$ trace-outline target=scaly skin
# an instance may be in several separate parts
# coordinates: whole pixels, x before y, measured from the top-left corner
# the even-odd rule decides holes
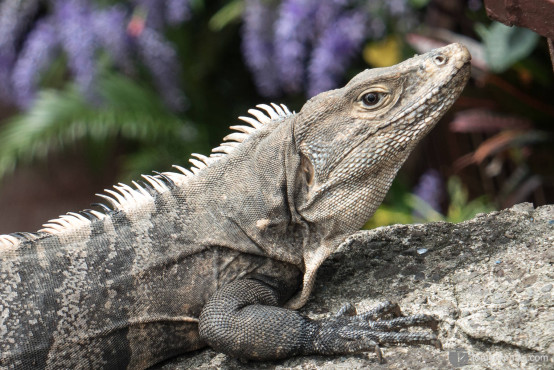
[[[68,214],[46,224],[39,233],[18,233],[0,237],[0,368],[145,368],[178,354],[208,345],[236,357],[257,359],[274,359],[303,354],[337,354],[370,350],[380,343],[438,343],[433,334],[397,332],[408,325],[434,326],[433,318],[422,315],[384,319],[397,313],[397,306],[386,304],[369,313],[357,315],[349,309],[324,320],[313,321],[293,311],[306,303],[318,267],[348,235],[360,228],[380,204],[400,166],[412,150],[457,98],[469,77],[469,52],[457,43],[387,68],[362,71],[343,88],[323,93],[309,100],[297,115],[280,106],[258,106],[270,115],[252,109],[253,118],[241,118],[253,126],[239,126],[209,158],[197,154],[192,172],[178,167],[182,173],[167,173],[145,177],[146,181],[133,187],[120,184],[103,196],[114,208]]]

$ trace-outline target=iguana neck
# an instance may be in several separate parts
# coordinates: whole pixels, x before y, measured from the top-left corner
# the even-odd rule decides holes
[[[181,188],[184,206],[189,210],[189,219],[186,223],[198,221],[194,226],[197,237],[197,242],[203,245],[216,245],[228,247],[242,252],[266,256],[301,266],[301,252],[298,247],[302,233],[300,220],[295,208],[295,178],[301,162],[293,141],[292,126],[294,115],[283,121],[270,123],[246,141],[236,151],[205,169]],[[192,191],[197,195],[190,200],[186,194]]]

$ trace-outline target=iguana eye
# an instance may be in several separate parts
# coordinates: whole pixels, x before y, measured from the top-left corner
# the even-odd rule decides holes
[[[381,100],[383,96],[383,93],[379,92],[369,92],[362,95],[362,99],[361,99],[364,105],[368,107],[372,107],[378,104]]]

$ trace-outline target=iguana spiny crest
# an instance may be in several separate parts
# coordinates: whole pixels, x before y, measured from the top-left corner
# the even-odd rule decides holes
[[[142,175],[144,180],[138,181],[132,181],[133,187],[123,183],[112,186],[115,189],[105,189],[106,194],[95,194],[106,201],[112,208],[102,203],[92,204],[101,208],[101,212],[90,209],[77,212],[70,212],[55,219],[50,220],[37,232],[19,232],[0,236],[0,250],[18,248],[22,243],[53,235],[70,234],[77,231],[81,228],[89,226],[91,222],[104,219],[112,212],[117,211],[131,214],[140,212],[155,200],[155,197],[169,191],[174,187],[182,186],[201,172],[205,168],[213,164],[236,150],[242,142],[269,123],[277,123],[295,114],[283,104],[270,103],[272,105],[262,104],[257,105],[257,109],[248,110],[252,117],[240,116],[239,119],[249,124],[230,126],[235,132],[230,134],[223,138],[224,142],[212,149],[212,153],[208,156],[196,153],[192,153],[189,160],[192,165],[189,170],[179,165],[172,165],[180,172],[165,172],[154,175]]]

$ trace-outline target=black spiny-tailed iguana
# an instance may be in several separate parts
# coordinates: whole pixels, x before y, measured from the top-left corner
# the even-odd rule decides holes
[[[368,313],[356,315],[347,309],[327,319],[311,320],[294,310],[306,304],[318,267],[348,235],[359,229],[378,207],[405,158],[457,98],[468,80],[470,55],[465,47],[454,43],[388,68],[367,70],[357,75],[343,88],[323,93],[309,100],[296,115],[281,105],[259,105],[260,110],[248,111],[256,118],[240,117],[252,126],[234,126],[235,131],[208,157],[196,154],[191,171],[176,166],[182,173],[169,172],[145,177],[146,181],[132,187],[120,184],[103,196],[114,207],[101,212],[90,210],[68,214],[46,224],[39,233],[18,233],[0,236],[0,368],[145,368],[170,357],[208,345],[236,357],[263,360],[306,354],[345,354],[373,349],[380,343],[439,343],[434,334],[397,331],[407,326],[433,326],[433,317],[422,315],[382,319],[396,307],[387,303]]]

